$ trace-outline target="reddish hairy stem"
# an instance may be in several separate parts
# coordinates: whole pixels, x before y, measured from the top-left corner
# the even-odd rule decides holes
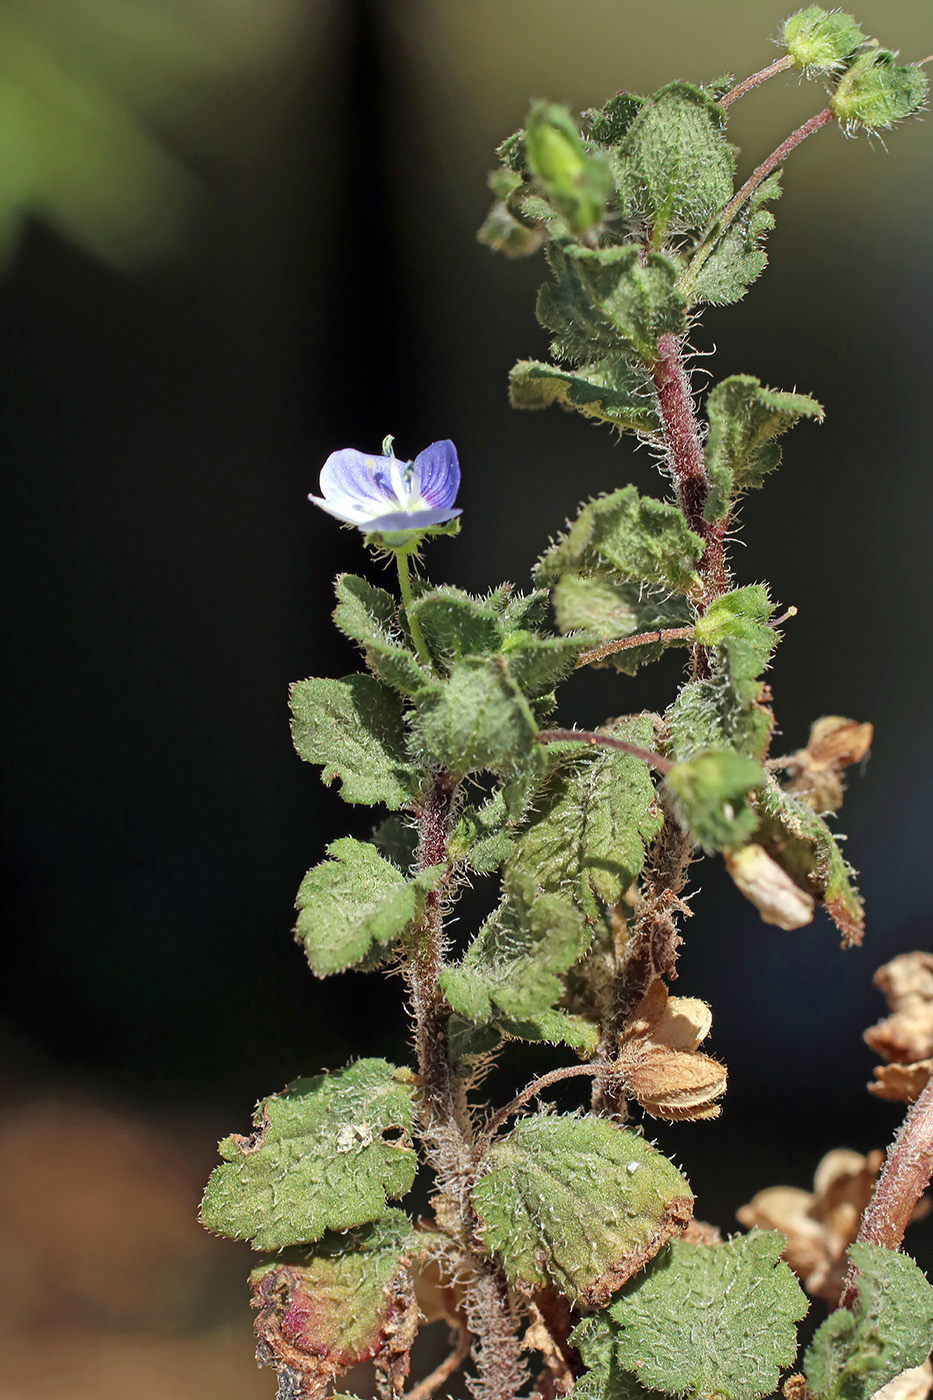
[[[591,731],[558,728],[540,731],[536,737],[536,742],[543,743],[566,742],[578,742],[593,746],[606,747],[627,753],[639,759],[660,773],[666,773],[675,765],[663,756],[613,736]]]
[[[908,1113],[888,1152],[885,1164],[862,1219],[857,1241],[895,1250],[899,1247],[912,1214],[933,1173],[933,1080],[932,1078]],[[850,1267],[840,1300],[840,1307],[853,1308],[858,1292],[857,1269]]]
[[[606,1064],[584,1064],[573,1066],[565,1066],[552,1071],[531,1082],[511,1101],[496,1113],[489,1122],[482,1135],[481,1145],[485,1151],[500,1127],[532,1098],[536,1096],[552,1085],[573,1077],[604,1075],[608,1073]]]
[[[718,105],[722,108],[726,108],[747,93],[779,73],[795,65],[795,60],[787,53],[782,58],[775,60],[772,64],[752,75],[736,85],[719,100]]]
[[[597,647],[581,653],[576,662],[576,668],[599,661],[612,654],[631,648],[653,643],[683,639],[688,640],[693,638],[695,629],[691,626],[676,628],[669,628],[635,634],[625,638],[609,641]]]
[[[447,1035],[450,1010],[440,990],[439,979],[443,961],[443,892],[439,889],[426,893],[421,927],[417,934],[409,971],[419,1073],[433,1110],[444,1117],[456,1116],[456,1103],[450,1068]],[[447,863],[449,834],[457,782],[443,771],[435,776],[418,816],[419,825],[418,870]]]

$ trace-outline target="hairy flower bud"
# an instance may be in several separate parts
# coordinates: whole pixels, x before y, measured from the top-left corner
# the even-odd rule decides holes
[[[797,66],[812,72],[830,72],[838,68],[865,40],[865,36],[851,15],[836,11],[828,11],[816,4],[800,11],[785,21],[783,28],[784,45]]]
[[[889,127],[895,122],[917,113],[925,103],[929,83],[920,64],[898,65],[893,52],[877,47],[860,54],[843,75],[830,101],[834,113],[839,121],[852,126],[863,126],[870,129]]]

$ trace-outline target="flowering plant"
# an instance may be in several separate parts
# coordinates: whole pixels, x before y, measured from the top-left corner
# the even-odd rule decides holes
[[[713,1013],[698,997],[672,995],[693,858],[720,855],[738,890],[770,924],[800,929],[824,909],[849,947],[863,939],[864,908],[830,822],[842,799],[844,769],[865,757],[871,727],[836,715],[818,720],[805,750],[773,756],[776,723],[764,675],[792,610],[779,616],[766,586],[735,581],[728,554],[738,501],[780,464],[782,435],[802,419],[823,420],[815,398],[768,388],[750,374],[723,378],[699,404],[686,359],[686,336],[706,306],[738,302],[764,269],[781,165],[799,143],[830,123],[874,130],[917,112],[927,92],[924,72],[868,39],[851,16],[810,5],[782,25],[783,56],[742,82],[672,83],[645,97],[623,91],[579,121],[564,107],[536,102],[523,129],[503,142],[483,242],[512,257],[545,249],[551,276],[538,296],[538,317],[553,335],[550,360],[517,363],[510,391],[516,408],[562,407],[634,435],[661,453],[672,491],[656,499],[626,485],[589,501],[539,561],[528,593],[504,583],[479,598],[410,571],[428,536],[457,527],[458,455],[446,440],[402,464],[388,438],[379,457],[346,448],[327,459],[315,503],[397,559],[400,597],[354,574],[337,578],[336,626],[362,649],[366,670],[342,679],[306,679],[292,688],[294,746],[348,802],[385,809],[370,841],[341,836],[300,884],[296,936],[316,977],[381,967],[402,973],[414,1032],[415,1068],[371,1058],[297,1081],[259,1106],[253,1136],[225,1138],[202,1205],[203,1223],[268,1255],[251,1275],[260,1360],[277,1369],[280,1400],[326,1395],[353,1366],[371,1361],[380,1396],[404,1392],[418,1326],[437,1320],[450,1327],[451,1349],[407,1393],[426,1400],[472,1357],[469,1386],[479,1400],[580,1393],[580,1400],[628,1400],[659,1395],[761,1400],[794,1364],[807,1299],[794,1274],[834,1307],[783,1388],[788,1400],[865,1400],[898,1374],[923,1363],[933,1340],[933,1288],[898,1246],[929,1177],[933,1142],[933,996],[925,954],[888,980],[901,996],[874,1041],[902,1070],[878,1076],[877,1093],[918,1100],[889,1156],[820,1166],[816,1190],[789,1200],[760,1192],[740,1216],[751,1232],[728,1241],[696,1218],[688,1178],[649,1141],[635,1114],[677,1123],[716,1118],[727,1086],[727,1068],[702,1050]],[[557,687],[576,669],[600,665],[628,675],[674,646],[683,650],[688,674],[665,712],[626,714],[590,731],[551,725]],[[737,190],[727,111],[740,97],[787,69],[827,84],[829,103],[783,141]],[[482,1090],[494,1061],[518,1042],[559,1047],[565,1061],[496,1107]],[[497,881],[498,904],[455,957],[449,919],[458,891],[484,877]],[[541,1095],[570,1079],[590,1084],[590,1106],[567,1113],[541,1107]],[[420,1164],[431,1178],[411,1212],[396,1206],[411,1193]]]

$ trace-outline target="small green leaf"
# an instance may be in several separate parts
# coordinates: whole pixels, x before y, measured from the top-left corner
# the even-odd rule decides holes
[[[650,1260],[672,1234],[682,1229],[692,1215],[693,1197],[687,1182],[672,1164],[636,1132],[619,1128],[601,1118],[543,1114],[521,1119],[508,1137],[492,1144],[470,1197],[480,1221],[485,1248],[500,1257],[507,1276],[515,1286],[554,1288],[576,1303],[597,1307]]]
[[[304,948],[312,971],[320,978],[342,971],[366,959],[375,943],[384,948],[407,931],[421,911],[424,893],[438,886],[446,867],[433,867],[409,882],[401,872],[381,856],[373,845],[342,837],[326,848],[330,859],[312,868],[301,882],[295,905],[300,910],[295,935]]]
[[[523,820],[516,830],[515,848],[507,869],[532,876],[544,891],[561,894],[578,902],[586,913],[594,912],[593,894],[609,905],[617,901],[636,880],[644,864],[645,846],[658,834],[662,821],[650,771],[639,758],[608,748],[586,748],[570,743],[549,747],[549,770],[532,796]],[[620,720],[601,731],[648,749],[654,742],[653,718],[648,714]]]
[[[783,27],[784,46],[799,68],[808,70],[811,74],[835,72],[844,62],[867,39],[853,17],[841,11],[828,11],[817,4],[803,9],[786,20]]]
[[[290,690],[293,743],[300,757],[308,762],[323,765],[322,780],[328,785],[340,777],[342,798],[349,803],[383,803],[393,810],[405,806],[419,793],[420,775],[412,768],[405,752],[402,699],[370,676],[356,675],[341,680],[311,679],[295,683]]]
[[[525,131],[525,151],[529,167],[546,197],[565,218],[573,234],[583,233],[601,221],[612,184],[608,164],[599,154],[588,154],[569,109],[557,104],[539,101],[531,107]]]
[[[539,410],[555,404],[617,427],[638,433],[655,434],[659,431],[657,404],[651,380],[637,367],[618,360],[588,366],[585,374],[574,374],[539,361],[519,361],[510,373],[510,403],[516,409]]]
[[[566,571],[585,576],[597,574],[621,583],[630,582],[660,586],[679,593],[690,593],[697,585],[696,566],[703,552],[703,541],[689,530],[679,509],[674,504],[640,496],[635,486],[626,486],[586,504],[564,536],[543,555],[536,568],[536,580],[546,584],[556,582]]]
[[[539,321],[556,335],[551,353],[574,362],[615,359],[623,352],[622,339],[645,365],[656,359],[658,338],[665,333],[681,335],[686,327],[684,298],[677,288],[678,268],[661,253],[650,253],[642,260],[643,249],[631,244],[592,249],[575,243],[552,243],[546,253],[556,281],[541,288],[536,308]]]
[[[529,752],[538,727],[534,717],[502,658],[477,659],[467,658],[453,663],[447,682],[417,702],[412,727],[411,743],[413,751],[426,762],[433,762],[459,778],[471,772],[487,769],[497,772],[508,772]]]
[[[378,678],[404,694],[411,695],[431,685],[432,677],[418,662],[411,649],[392,636],[397,627],[395,599],[389,593],[373,586],[358,576],[343,574],[335,580],[338,605],[334,613],[334,622],[345,635],[361,644],[368,664]]]
[[[570,1013],[559,1007],[544,1009],[519,1021],[509,1018],[500,1019],[495,1023],[505,1036],[528,1042],[543,1042],[554,1045],[563,1044],[585,1059],[592,1057],[598,1047],[600,1039],[600,1030],[598,1025],[582,1016]]]
[[[725,113],[716,101],[700,88],[677,81],[647,98],[626,132],[622,145],[613,155],[612,167],[625,217],[646,223],[653,248],[661,246],[662,239],[704,229],[732,196],[735,159],[724,133]]]
[[[762,791],[758,804],[763,821],[754,837],[803,889],[817,896],[843,936],[844,947],[861,944],[864,931],[864,909],[854,881],[855,873],[840,851],[837,841],[825,820],[808,806],[787,793],[772,779]]]
[[[759,818],[747,803],[750,793],[762,787],[767,777],[759,763],[731,750],[701,752],[687,761],[676,763],[665,776],[665,785],[674,799],[678,819],[691,833],[697,844],[708,850],[724,850],[743,844],[757,828]]]
[[[582,114],[587,122],[590,135],[595,142],[610,146],[621,143],[645,101],[644,97],[628,92],[622,92],[612,97],[602,109],[590,109]]]
[[[867,1400],[901,1372],[923,1364],[933,1343],[933,1288],[913,1260],[901,1253],[874,1245],[854,1242],[847,1251],[851,1262],[859,1269],[857,1297],[853,1311],[840,1308],[830,1314],[818,1329],[804,1357],[804,1370],[809,1387],[818,1400]]]
[[[584,1363],[607,1369],[608,1342],[616,1365],[643,1386],[672,1395],[715,1396],[727,1400],[759,1400],[776,1389],[781,1368],[792,1363],[797,1349],[796,1324],[807,1311],[807,1300],[789,1267],[779,1259],[786,1242],[779,1232],[757,1232],[709,1246],[676,1241],[656,1257],[641,1276],[632,1278],[604,1314],[581,1322],[570,1339],[580,1347]]]
[[[549,592],[544,589],[535,589],[527,595],[515,590],[511,584],[505,584],[488,597],[490,604],[495,607],[499,614],[507,635],[517,630],[524,631],[533,630],[543,625],[548,613],[549,601]]]
[[[496,653],[501,649],[504,633],[494,606],[451,588],[441,588],[424,594],[416,601],[413,611],[421,627],[428,648],[435,660],[445,668],[455,661],[467,656],[483,656]]]
[[[712,485],[704,514],[712,522],[727,513],[735,494],[761,485],[766,474],[778,466],[781,459],[781,450],[775,440],[803,417],[810,417],[821,423],[825,412],[819,403],[808,396],[765,389],[755,377],[733,376],[719,383],[709,394],[706,405],[709,428],[706,450],[706,466]]]
[[[501,201],[495,201],[477,233],[477,240],[494,251],[499,252],[510,258],[527,257],[537,252],[547,237],[545,228],[527,225],[515,217],[507,204]]]
[[[749,585],[729,591],[714,600],[704,614],[695,620],[695,640],[705,647],[721,646],[727,639],[747,642],[753,650],[752,664],[755,678],[764,667],[775,644],[775,635],[768,622],[774,610],[765,585]]]
[[[873,48],[858,55],[839,81],[829,101],[838,120],[851,126],[862,126],[870,130],[889,127],[898,121],[918,113],[923,107],[928,93],[928,79],[920,64],[898,65],[894,52],[879,48]]]
[[[554,589],[553,602],[557,624],[561,632],[578,632],[586,637],[588,647],[595,647],[601,642],[622,639],[646,632],[690,626],[696,618],[685,598],[633,583],[619,583],[598,575],[586,577],[571,573],[563,573]],[[669,645],[689,645],[689,638],[673,642],[652,642],[611,654],[596,665],[611,666],[625,674],[634,674],[641,665],[655,661]]]
[[[353,1367],[372,1360],[381,1370],[402,1366],[407,1373],[407,1354],[419,1322],[411,1269],[412,1257],[419,1252],[418,1239],[403,1211],[389,1210],[374,1223],[344,1234],[329,1233],[310,1249],[294,1249],[254,1269],[249,1277],[253,1306],[259,1311],[254,1328],[260,1341],[260,1362],[273,1365],[283,1374],[300,1375],[309,1394],[328,1385]]]
[[[317,1242],[328,1230],[343,1230],[376,1220],[384,1212],[387,1197],[398,1199],[412,1187],[417,1162],[409,1140],[412,1118],[412,1089],[388,1062],[378,1059],[365,1059],[334,1073],[295,1081],[285,1092],[264,1100],[252,1118],[258,1131],[251,1139],[233,1134],[218,1145],[224,1163],[213,1170],[201,1206],[201,1219],[206,1228],[234,1239],[250,1240],[256,1249],[273,1250],[296,1244]]]
[[[543,637],[517,631],[508,638],[503,650],[510,674],[523,693],[534,701],[549,693],[574,670],[578,655],[585,648],[586,642],[578,638],[560,637]]]
[[[465,806],[447,845],[452,860],[465,860],[476,873],[487,874],[495,871],[511,852],[513,844],[508,827],[508,816],[502,791],[498,789],[482,807]]]
[[[768,258],[761,242],[775,225],[774,215],[767,206],[781,196],[780,172],[776,172],[761,183],[724,229],[717,223],[698,250],[680,284],[690,303],[704,302],[716,305],[726,305],[740,300],[767,265]]]
[[[519,1022],[550,1008],[564,991],[560,978],[587,949],[590,934],[582,915],[573,905],[552,894],[539,894],[532,876],[518,876],[509,881],[504,900],[475,936],[459,965],[449,966],[441,975],[441,986],[452,1008],[467,1019],[483,1022],[492,1018],[494,1008]]]

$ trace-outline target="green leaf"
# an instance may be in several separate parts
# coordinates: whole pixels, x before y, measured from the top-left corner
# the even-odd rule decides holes
[[[539,410],[555,404],[617,427],[638,433],[656,434],[660,431],[656,399],[650,379],[635,366],[617,360],[588,366],[585,374],[574,374],[539,361],[519,361],[510,373],[510,403],[516,409]]]
[[[384,948],[406,932],[422,911],[424,894],[438,886],[447,868],[434,866],[411,881],[379,854],[374,845],[343,837],[326,848],[330,859],[312,868],[304,877],[295,901],[300,913],[294,934],[304,948],[312,971],[321,978],[349,968],[366,958],[375,943]]]
[[[807,1311],[807,1300],[790,1269],[779,1259],[786,1242],[779,1232],[757,1232],[709,1246],[676,1241],[653,1260],[644,1274],[631,1279],[603,1315],[585,1320],[571,1336],[588,1365],[588,1357],[604,1366],[609,1337],[616,1365],[646,1387],[673,1395],[714,1396],[727,1400],[759,1400],[776,1389],[781,1368],[793,1362],[797,1349],[796,1324]]]
[[[590,109],[582,113],[588,124],[590,135],[594,141],[603,145],[617,145],[622,141],[645,101],[644,97],[628,92],[622,92],[612,97],[601,109]]]
[[[516,845],[507,869],[532,875],[543,891],[573,897],[587,913],[594,912],[593,894],[609,905],[616,902],[638,877],[644,862],[645,847],[657,834],[663,821],[649,770],[639,758],[607,748],[586,748],[571,743],[549,746],[549,770],[533,795],[522,824],[516,832]],[[642,715],[620,720],[600,731],[649,749],[655,741],[652,716]]]
[[[688,1184],[678,1170],[639,1134],[595,1117],[542,1114],[520,1120],[509,1136],[494,1143],[480,1167],[480,1175],[471,1193],[486,1249],[499,1256],[509,1280],[518,1287],[554,1288],[576,1303],[597,1307],[646,1264],[671,1235],[683,1228],[692,1215],[693,1197]]]
[[[706,403],[709,431],[706,448],[706,467],[712,485],[704,516],[712,522],[727,513],[735,494],[761,485],[766,474],[778,466],[781,459],[781,450],[775,439],[805,416],[823,422],[824,410],[819,403],[808,396],[765,389],[753,376],[733,376],[719,383],[709,394]]]
[[[487,874],[494,872],[509,855],[514,845],[508,827],[508,816],[502,791],[498,790],[482,807],[466,806],[462,809],[459,820],[451,835],[448,845],[449,854],[454,861],[465,860],[476,873]]]
[[[808,70],[812,77],[821,72],[832,73],[867,39],[852,16],[840,11],[828,11],[816,4],[803,9],[783,22],[783,45],[798,67]]]
[[[254,1248],[272,1250],[296,1244],[317,1242],[328,1230],[343,1230],[376,1220],[384,1212],[387,1197],[398,1199],[411,1188],[417,1166],[409,1138],[412,1121],[412,1088],[390,1064],[380,1059],[363,1059],[342,1070],[296,1081],[284,1092],[264,1100],[253,1117],[257,1132],[250,1139],[234,1134],[218,1144],[224,1163],[213,1170],[201,1206],[201,1219],[206,1228],[234,1239],[250,1240]]]
[[[729,641],[740,641],[748,644],[747,652],[739,654],[747,657],[747,670],[751,672],[745,679],[755,679],[767,663],[775,644],[775,632],[768,624],[774,609],[764,585],[749,585],[729,591],[715,599],[704,614],[696,619],[694,629],[697,642],[706,647],[720,646]]]
[[[588,153],[569,110],[561,105],[539,101],[533,104],[525,129],[525,149],[528,165],[549,202],[563,215],[574,235],[583,233],[601,221],[612,183],[608,165],[601,155]]]
[[[510,197],[516,193],[520,196],[523,181],[521,169],[512,169],[507,167],[491,172],[487,178],[487,182],[495,197],[495,201],[477,235],[479,242],[510,257],[522,257],[532,255],[545,242],[546,232],[544,228],[524,222],[512,207]],[[521,143],[521,164],[524,165],[524,133],[518,133]]]
[[[314,678],[293,684],[290,690],[293,743],[301,759],[323,765],[322,779],[327,786],[340,777],[342,798],[349,803],[383,803],[393,810],[407,805],[419,792],[420,775],[413,769],[405,751],[402,699],[370,676],[356,675],[340,680]]]
[[[843,937],[844,947],[861,944],[864,931],[864,909],[854,881],[855,873],[844,857],[831,830],[821,816],[786,792],[772,778],[762,791],[758,804],[763,821],[754,837],[801,887],[819,898]]]
[[[531,699],[537,699],[549,693],[574,670],[579,653],[585,649],[586,642],[578,638],[560,637],[543,637],[516,631],[508,638],[503,650],[510,674],[523,693]]]
[[[453,1010],[470,1020],[484,1022],[492,1017],[494,1008],[516,1020],[526,1019],[550,1008],[564,991],[560,978],[586,950],[590,934],[582,914],[571,904],[553,894],[539,894],[532,876],[519,876],[509,880],[504,900],[470,943],[459,965],[449,966],[441,975],[441,986]]]
[[[512,584],[504,584],[489,597],[490,604],[495,607],[499,614],[507,635],[517,630],[524,631],[533,630],[543,625],[548,613],[549,603],[549,592],[544,589],[535,589],[527,595],[515,590]]]
[[[725,305],[739,301],[768,264],[768,257],[761,242],[775,225],[774,215],[767,206],[781,197],[780,172],[776,171],[760,184],[724,229],[719,223],[700,246],[680,285],[690,303],[704,302],[716,305]]]
[[[572,1014],[558,1007],[544,1009],[520,1020],[501,1018],[495,1023],[505,1036],[528,1042],[542,1042],[554,1045],[562,1044],[567,1046],[584,1059],[590,1058],[598,1047],[600,1039],[600,1026],[580,1015]]]
[[[587,577],[565,572],[554,587],[553,602],[557,624],[561,632],[578,632],[585,635],[589,647],[596,647],[600,642],[621,639],[646,632],[692,625],[695,620],[693,611],[684,598],[633,583],[617,583],[610,578],[597,575]],[[641,665],[655,661],[669,645],[689,645],[689,639],[675,642],[652,642],[611,654],[596,665],[611,666],[625,674],[634,674]]]
[[[613,154],[612,165],[625,218],[646,222],[651,236],[651,248],[660,247],[662,239],[704,229],[732,195],[736,160],[724,134],[725,114],[716,101],[700,88],[679,82],[670,84],[646,99],[629,127],[620,148]]]
[[[421,758],[448,770],[456,779],[485,768],[499,773],[511,770],[530,750],[537,728],[532,712],[501,658],[478,659],[469,658],[454,662],[445,685],[416,702],[411,739],[412,750]]]
[[[702,752],[688,760],[675,764],[665,776],[665,786],[672,795],[678,819],[690,832],[697,844],[708,850],[725,850],[743,844],[757,828],[758,818],[748,803],[749,794],[763,786],[767,777],[759,763],[731,750]]]
[[[642,248],[631,244],[592,249],[575,243],[552,243],[546,253],[556,281],[541,288],[536,309],[539,321],[556,335],[551,352],[557,357],[576,362],[618,358],[627,345],[647,365],[656,358],[658,338],[665,333],[680,335],[686,329],[684,299],[677,287],[678,271],[674,263],[660,253],[649,253],[642,262]]]
[[[368,583],[365,579],[349,574],[338,575],[336,582],[338,605],[334,613],[334,622],[345,635],[361,644],[369,666],[380,680],[407,695],[412,695],[432,684],[432,676],[419,663],[409,647],[394,639],[391,633],[397,629],[396,604],[391,594]]]
[[[696,566],[703,552],[703,541],[689,530],[679,509],[674,504],[640,496],[635,486],[626,486],[586,504],[564,536],[543,555],[536,568],[536,580],[544,584],[555,583],[563,573],[609,576],[616,582],[631,582],[661,586],[679,593],[690,593],[697,585]]]
[[[260,1363],[273,1365],[283,1374],[300,1375],[309,1393],[318,1391],[357,1365],[374,1360],[379,1370],[407,1369],[407,1357],[419,1320],[411,1268],[412,1257],[419,1252],[418,1239],[403,1211],[389,1210],[377,1221],[345,1234],[329,1233],[312,1248],[292,1250],[254,1269],[249,1277],[253,1305],[258,1311],[255,1328],[260,1344]]]
[[[818,1400],[867,1400],[902,1371],[923,1364],[933,1343],[933,1288],[913,1260],[901,1253],[874,1245],[854,1242],[847,1252],[851,1262],[859,1269],[858,1290],[854,1310],[837,1309],[822,1323],[805,1355],[804,1370],[809,1387]]]
[[[880,48],[872,48],[856,57],[839,81],[830,101],[836,118],[849,126],[862,126],[870,130],[889,127],[898,121],[917,113],[923,108],[928,93],[928,79],[920,64],[898,65],[893,52]]]
[[[453,662],[464,657],[494,654],[500,650],[504,639],[504,631],[494,606],[451,588],[441,588],[424,594],[415,603],[413,612],[422,629],[428,649],[437,663],[446,668]]]

